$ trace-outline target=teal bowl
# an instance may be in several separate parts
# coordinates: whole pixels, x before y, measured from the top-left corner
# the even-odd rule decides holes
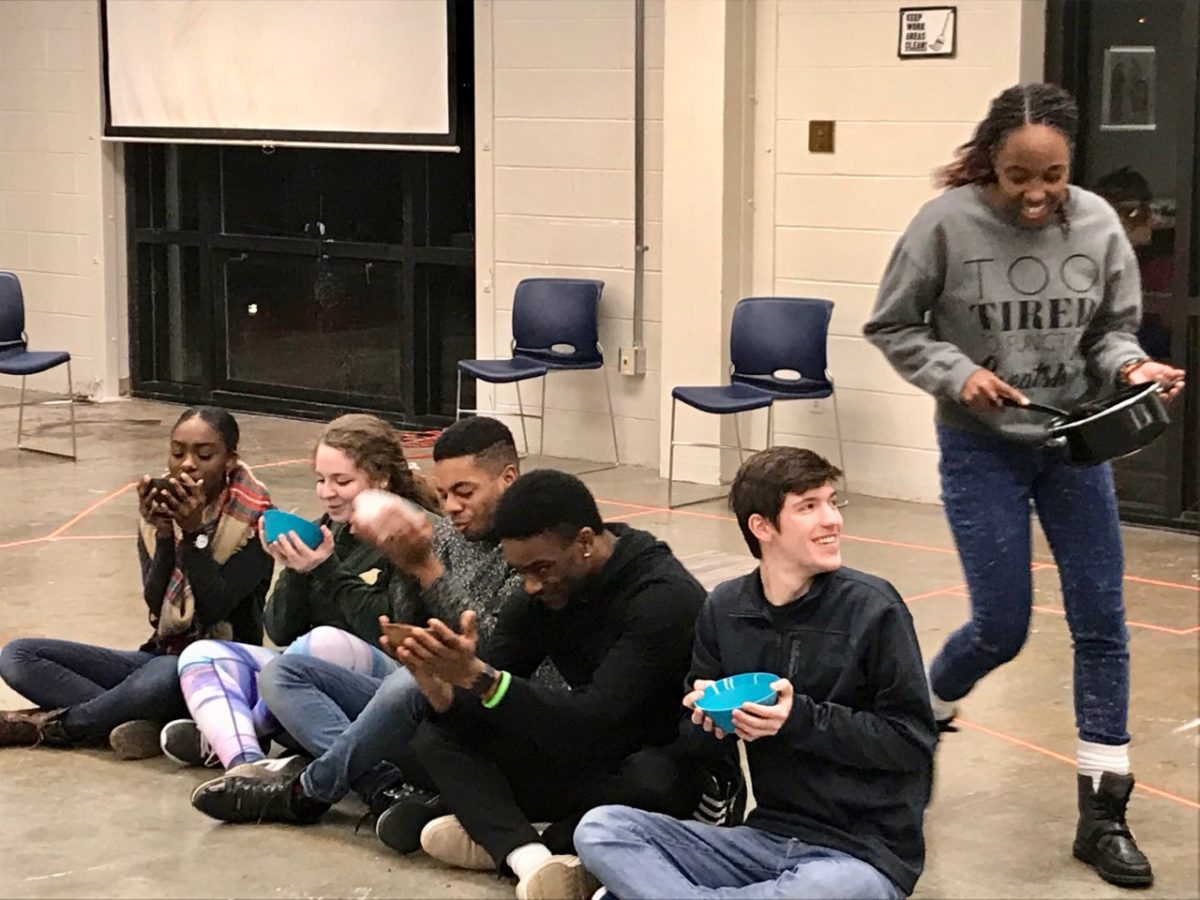
[[[262,513],[264,537],[268,543],[272,543],[284,534],[292,532],[305,544],[312,549],[319,547],[323,539],[319,525],[302,517],[271,507]]]
[[[733,733],[735,729],[732,716],[734,711],[747,703],[774,705],[778,695],[769,686],[780,678],[776,675],[763,672],[752,672],[723,678],[708,686],[696,704],[696,708],[701,710],[724,732]]]

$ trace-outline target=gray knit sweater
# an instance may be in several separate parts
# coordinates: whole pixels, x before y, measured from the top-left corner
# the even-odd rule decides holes
[[[424,625],[429,618],[436,617],[457,630],[462,613],[469,609],[477,613],[480,646],[486,646],[494,629],[499,611],[508,598],[523,590],[521,577],[508,566],[498,543],[490,540],[468,540],[459,533],[448,519],[440,518],[434,522],[433,550],[445,569],[445,574],[423,591],[415,579],[397,574],[390,583],[394,621]]]
[[[1120,364],[1146,355],[1135,338],[1141,314],[1141,288],[1136,258],[1114,209],[1098,195],[1072,185],[1065,209],[1067,231],[1054,224],[1041,229],[1022,228],[992,205],[976,185],[948,190],[921,208],[897,244],[882,279],[874,310],[863,331],[868,340],[881,350],[903,378],[937,398],[939,421],[955,428],[997,433],[1017,441],[1043,440],[1049,419],[1043,414],[1009,409],[974,412],[960,402],[962,387],[976,368],[987,368],[1035,401],[1069,409],[1114,389]]]

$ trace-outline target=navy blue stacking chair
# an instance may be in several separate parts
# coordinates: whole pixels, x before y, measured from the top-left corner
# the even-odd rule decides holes
[[[767,408],[767,447],[774,442],[773,405],[775,401],[833,399],[841,467],[846,468],[833,381],[827,367],[827,341],[833,303],[829,300],[785,297],[753,297],[740,300],[734,310],[730,334],[731,384],[723,386],[702,387],[686,386],[673,388],[668,474],[668,506],[673,508],[673,463],[675,446],[694,446],[738,450],[740,459],[745,456],[736,414]],[[675,441],[676,402],[677,401],[709,414],[734,415],[736,446]],[[681,506],[716,498],[704,498]]]
[[[495,360],[460,360],[457,367],[456,420],[464,413],[498,414],[495,410],[464,409],[461,404],[463,373],[488,384],[515,384],[522,435],[527,453],[529,445],[525,421],[528,417],[541,420],[538,455],[544,450],[545,416],[545,379],[551,371],[598,370],[604,383],[614,451],[614,465],[620,465],[619,449],[610,386],[604,368],[603,349],[599,343],[598,324],[599,303],[604,283],[598,280],[562,278],[528,278],[516,286],[513,305],[511,358]],[[537,415],[525,411],[520,388],[521,382],[541,377],[541,406]]]
[[[32,351],[28,349],[28,338],[25,332],[25,312],[22,289],[18,277],[12,272],[0,271],[0,374],[21,377],[21,388],[19,405],[17,443],[19,449],[72,459],[77,458],[74,398],[70,353],[65,351]],[[25,405],[27,377],[65,364],[67,368],[67,382],[71,429],[71,454],[23,445],[23,416]]]

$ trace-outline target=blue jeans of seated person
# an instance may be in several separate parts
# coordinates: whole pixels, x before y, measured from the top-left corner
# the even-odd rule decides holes
[[[165,722],[188,715],[176,670],[177,657],[144,652],[115,650],[81,643],[50,639],[16,639],[7,644],[0,653],[0,676],[12,689],[43,709],[67,708],[60,721],[70,740],[85,744],[105,743],[113,728],[128,721],[143,719]]]
[[[1077,469],[1067,465],[1059,452],[938,425],[943,502],[967,578],[971,603],[971,621],[950,636],[929,669],[932,689],[948,702],[964,697],[984,675],[1016,656],[1027,637],[1033,601],[1031,566],[1031,500],[1058,566],[1066,618],[1074,644],[1074,687],[1076,723],[1081,739],[1116,746],[1128,743],[1129,653],[1122,593],[1123,553],[1113,476],[1109,464]]]
[[[619,806],[600,806],[585,815],[576,829],[573,842],[583,864],[616,900],[704,898],[737,898],[747,900],[826,898],[855,898],[859,900],[898,900],[905,895],[891,880],[869,864],[845,853],[745,826],[725,828]]]
[[[315,757],[301,775],[301,785],[307,795],[332,805],[353,789],[369,800],[374,793],[401,780],[398,760],[430,707],[409,671],[403,667],[380,679],[360,674],[314,657],[283,655],[269,662],[259,676],[259,690],[267,706],[291,736]]]

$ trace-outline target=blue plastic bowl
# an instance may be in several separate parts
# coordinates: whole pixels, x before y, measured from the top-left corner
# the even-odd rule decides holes
[[[313,550],[319,547],[323,539],[320,527],[315,523],[296,515],[271,507],[262,513],[264,536],[268,543],[276,541],[281,535],[292,532],[304,543]]]
[[[734,711],[746,703],[765,705],[775,705],[778,694],[768,686],[778,680],[780,676],[763,672],[753,672],[727,677],[708,686],[696,704],[696,708],[700,709],[724,732],[733,733],[735,729],[732,716]]]

